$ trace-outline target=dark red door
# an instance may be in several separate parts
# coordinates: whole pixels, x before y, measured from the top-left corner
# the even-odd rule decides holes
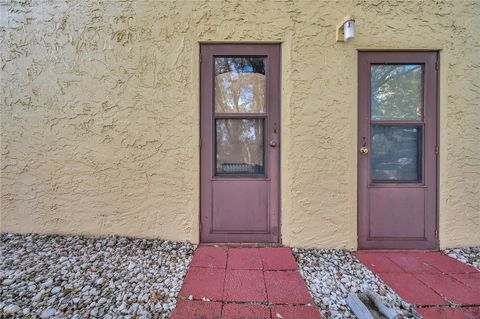
[[[359,52],[359,89],[358,182],[358,245],[360,249],[411,249],[438,249],[437,230],[437,70],[437,52]]]
[[[203,44],[201,50],[201,242],[279,242],[279,124],[280,46],[276,44],[267,45],[243,44]]]

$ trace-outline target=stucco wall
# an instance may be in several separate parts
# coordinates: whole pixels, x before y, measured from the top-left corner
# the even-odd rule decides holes
[[[477,0],[449,1],[269,1],[239,1],[212,1],[112,1],[97,3],[86,1],[23,1],[1,4],[1,230],[17,232],[74,233],[97,235],[114,234],[198,241],[199,195],[199,41],[282,42],[282,236],[284,244],[305,247],[356,247],[356,207],[357,49],[418,49],[441,50],[440,113],[441,148],[440,167],[440,246],[480,245],[480,22],[480,4]],[[349,44],[335,43],[335,26],[347,13],[357,16],[357,37]]]

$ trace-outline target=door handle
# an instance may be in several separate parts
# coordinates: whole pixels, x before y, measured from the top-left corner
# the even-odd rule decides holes
[[[367,155],[369,151],[367,147],[366,137],[362,137],[363,143],[363,144],[359,151],[361,155]]]
[[[270,146],[272,147],[276,147],[277,146],[277,142],[273,140],[270,141]]]
[[[364,146],[360,148],[360,154],[365,155],[367,155],[369,151],[367,147]]]

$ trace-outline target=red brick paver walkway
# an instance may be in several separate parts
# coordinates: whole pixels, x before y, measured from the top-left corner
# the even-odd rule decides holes
[[[480,272],[474,268],[442,254],[438,252],[359,252],[354,255],[368,268],[376,274],[400,296],[406,301],[417,306],[417,312],[425,319],[480,319]]]
[[[237,248],[200,246],[196,251],[181,290],[176,307],[171,316],[172,319],[279,319],[322,319],[317,307],[313,306],[313,301],[298,270],[298,266],[290,249],[285,247],[279,248]]]

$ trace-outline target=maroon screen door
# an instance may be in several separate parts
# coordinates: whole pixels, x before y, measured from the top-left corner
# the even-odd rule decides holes
[[[202,44],[201,49],[201,231],[201,242],[279,242],[279,126],[280,44]]]
[[[359,52],[359,91],[358,180],[358,249],[438,249],[437,230],[437,87],[437,52]]]

